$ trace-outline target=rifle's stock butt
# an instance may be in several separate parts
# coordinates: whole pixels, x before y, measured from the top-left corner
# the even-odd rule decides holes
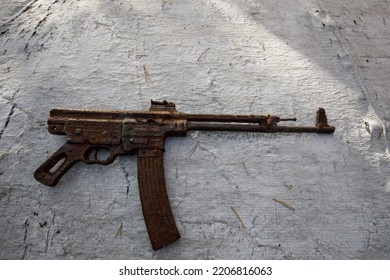
[[[139,190],[144,218],[147,229],[153,250],[157,250],[166,246],[180,238],[180,234],[177,228],[172,212],[166,190],[163,163],[163,149],[140,149],[138,152],[138,176]]]

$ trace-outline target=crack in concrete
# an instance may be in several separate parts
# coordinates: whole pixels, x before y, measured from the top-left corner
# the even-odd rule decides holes
[[[124,166],[120,162],[119,166],[120,165],[123,172],[124,173],[127,185],[126,186],[126,205],[127,203],[128,197],[131,183],[130,176],[129,172],[127,172]]]
[[[18,13],[13,17],[9,20],[4,23],[0,26],[1,27],[11,24],[14,21],[19,17],[30,10],[31,10],[35,2],[39,1],[37,0],[33,0],[28,4]]]
[[[26,54],[26,59],[28,60],[33,52],[39,52],[43,50],[44,45],[47,41],[41,44],[32,50],[35,44],[30,44],[30,42],[34,37],[38,35],[38,29],[47,21],[49,16],[53,14],[54,10],[51,8],[59,1],[55,1],[49,5],[46,11],[42,9],[44,9],[46,5],[42,4],[34,6],[34,4],[39,0],[35,0],[30,3],[11,19],[0,26],[0,36],[7,34],[11,32],[12,28],[8,28],[13,22],[27,12],[34,8],[41,10],[36,13],[44,15],[40,19],[35,17],[31,19],[28,15],[23,18],[18,20],[18,25],[15,27],[20,27],[23,23],[25,26],[19,33],[20,38],[24,38],[28,33],[32,32],[26,43],[24,47],[24,51]],[[48,32],[47,34],[43,34],[42,38],[38,38],[37,41],[42,40],[48,35],[52,35],[52,32]],[[17,36],[15,37],[16,41],[19,37]],[[27,20],[30,19],[30,21]]]
[[[24,223],[24,239],[23,237],[24,248],[22,256],[23,261],[26,257],[27,251],[27,247],[28,247],[26,242],[27,240],[28,230],[29,222],[28,224],[29,219],[27,218]]]
[[[47,255],[49,244],[49,240],[50,232],[51,230],[49,226],[46,236],[45,245],[45,256]]]
[[[16,95],[20,90],[19,88],[12,96],[9,100],[3,97],[1,97],[8,101],[8,104],[12,104],[11,108],[9,112],[5,123],[3,127],[0,131],[0,141],[4,132],[8,126],[11,118],[13,115],[15,111],[16,105],[17,104],[12,101],[14,100]]]
[[[8,113],[7,119],[3,128],[1,129],[0,134],[0,139],[1,139],[4,132],[8,125],[13,114],[14,114],[15,105],[14,103],[10,110],[9,115]]]
[[[29,39],[30,40],[37,34],[37,30],[47,19],[52,13],[53,12],[50,12],[46,14],[43,19],[40,20],[35,27],[33,32]]]

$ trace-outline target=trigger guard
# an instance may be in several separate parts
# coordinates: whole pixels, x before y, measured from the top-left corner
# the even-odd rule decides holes
[[[100,146],[92,146],[87,149],[84,153],[84,162],[88,164],[100,164],[107,165],[113,162],[115,155],[114,151],[108,147]]]

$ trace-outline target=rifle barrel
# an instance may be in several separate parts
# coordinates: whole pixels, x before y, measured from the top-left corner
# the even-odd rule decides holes
[[[292,118],[282,119],[276,116],[260,115],[236,115],[214,114],[188,114],[187,116],[187,120],[189,121],[200,122],[220,122],[253,123],[259,123],[264,121],[270,118],[277,122],[282,121],[296,121],[296,118]]]
[[[267,127],[259,125],[230,124],[211,123],[193,122],[188,122],[187,127],[188,131],[229,131],[252,132],[259,132],[266,133],[281,132],[298,133],[302,132],[311,133],[317,133],[321,130],[317,127],[293,126],[283,126]]]

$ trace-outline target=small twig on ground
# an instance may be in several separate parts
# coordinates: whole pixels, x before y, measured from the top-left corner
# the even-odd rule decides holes
[[[236,216],[239,221],[244,229],[248,229],[247,228],[240,217],[236,210],[232,207],[231,208],[231,209]]]
[[[151,81],[150,77],[145,65],[143,65],[144,74],[145,78],[145,80],[147,83]]]
[[[210,49],[210,47],[209,47],[205,49],[200,55],[197,60],[198,62],[202,56],[203,56],[206,51]]]
[[[285,182],[283,182],[283,185],[289,189],[291,190],[293,187],[293,186]]]
[[[274,201],[279,203],[292,211],[295,211],[295,208],[291,206],[285,202],[275,198],[273,198]]]
[[[244,168],[247,176],[249,176],[249,173],[244,162],[242,162]]]
[[[115,238],[117,238],[119,236],[122,240],[122,233],[123,223],[121,223],[121,224],[116,234],[115,233]]]

